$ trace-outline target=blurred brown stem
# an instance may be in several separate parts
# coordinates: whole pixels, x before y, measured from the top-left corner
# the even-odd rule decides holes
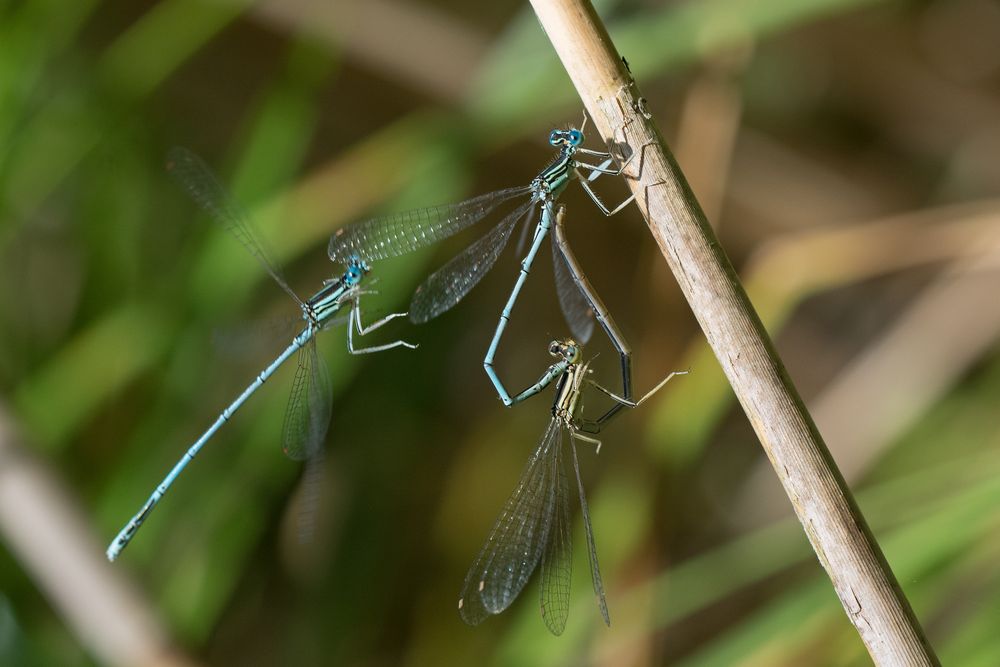
[[[648,112],[635,84],[590,3],[585,0],[532,0],[533,7],[589,112],[604,137],[627,144],[638,153],[627,166],[626,177],[647,222],[786,491],[812,545],[832,581],[837,594],[876,665],[934,665],[939,664],[911,608],[799,396],[734,271]]]
[[[17,432],[7,410],[0,403],[0,537],[89,652],[103,664],[133,667],[193,667],[194,663],[170,646],[165,629],[150,606],[107,561],[79,509],[79,502],[71,499],[49,470],[18,442]]]

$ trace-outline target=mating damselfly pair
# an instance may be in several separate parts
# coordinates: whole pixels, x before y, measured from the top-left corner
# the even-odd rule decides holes
[[[504,215],[498,225],[432,275],[415,291],[408,314],[411,321],[424,322],[454,307],[495,264],[519,222],[529,225],[541,209],[533,238],[484,359],[484,367],[505,406],[517,403],[557,381],[557,395],[551,422],[522,479],[467,578],[460,605],[463,619],[473,624],[504,609],[512,602],[540,561],[543,569],[543,611],[550,630],[561,633],[568,605],[557,602],[568,576],[568,513],[565,477],[561,470],[561,432],[569,431],[594,579],[604,618],[608,620],[590,523],[575,452],[575,441],[598,442],[583,433],[595,433],[624,406],[636,407],[641,401],[631,401],[631,352],[607,311],[592,289],[568,247],[561,225],[565,210],[556,211],[556,201],[571,180],[577,179],[605,215],[613,215],[629,203],[630,199],[609,210],[588,185],[597,176],[622,172],[608,167],[612,155],[583,148],[583,129],[553,130],[548,141],[560,152],[528,185],[494,192],[459,203],[375,218],[339,230],[329,242],[329,257],[345,267],[341,276],[328,282],[306,301],[297,296],[254,233],[245,214],[230,201],[201,159],[180,148],[171,152],[167,169],[209,215],[242,242],[272,277],[296,301],[302,312],[303,328],[281,354],[224,410],[208,430],[191,446],[110,545],[106,555],[114,561],[190,461],[256,390],[288,359],[297,353],[298,362],[282,434],[283,449],[291,458],[311,460],[320,455],[331,418],[330,377],[314,346],[316,333],[332,325],[336,314],[348,308],[348,349],[354,354],[417,346],[402,340],[365,348],[354,347],[354,331],[362,336],[407,313],[393,313],[366,326],[362,322],[361,297],[373,291],[363,285],[374,263],[421,248],[471,227],[509,200],[526,199]],[[554,225],[553,250],[558,297],[574,338],[554,343],[550,351],[560,358],[537,383],[512,397],[492,367],[501,337],[543,241]],[[620,355],[623,388],[620,397],[586,378],[589,363],[580,363],[581,346],[591,335],[595,315]],[[596,420],[583,419],[581,395],[588,382],[615,401],[611,408]],[[577,158],[578,154],[603,160],[602,164],[590,164]],[[537,557],[518,556],[515,564],[510,554],[537,553]],[[539,498],[547,499],[540,507],[533,504]]]

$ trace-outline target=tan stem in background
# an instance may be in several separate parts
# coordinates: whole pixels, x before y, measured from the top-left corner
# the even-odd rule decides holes
[[[910,666],[939,664],[919,624],[799,396],[736,275],[658,131],[622,61],[589,2],[582,0],[532,0],[536,13],[577,90],[603,136],[625,143],[638,153],[626,170],[627,179],[647,222],[786,491],[812,545],[832,581],[835,591],[876,664]]]
[[[167,634],[150,606],[107,561],[76,501],[68,497],[61,485],[44,466],[19,444],[13,424],[4,408],[0,405],[0,536],[55,609],[89,652],[103,664],[133,667],[192,667],[193,663],[168,646]]]

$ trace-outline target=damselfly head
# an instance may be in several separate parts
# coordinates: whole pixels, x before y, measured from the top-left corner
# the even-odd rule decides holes
[[[570,363],[575,363],[579,361],[581,354],[581,349],[579,345],[571,339],[561,341],[552,341],[549,346],[549,352],[551,356],[562,359]]]
[[[369,265],[354,254],[348,261],[347,267],[344,275],[346,283],[351,286],[358,284],[361,280],[370,270]]]
[[[576,147],[582,144],[584,140],[584,135],[582,131],[574,128],[566,130],[561,130],[557,129],[552,131],[549,138],[550,145],[555,146]]]

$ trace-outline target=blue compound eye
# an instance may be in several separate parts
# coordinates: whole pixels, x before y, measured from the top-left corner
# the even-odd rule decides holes
[[[557,145],[562,142],[562,137],[563,133],[558,130],[553,130],[550,135],[549,139],[550,145]]]
[[[572,145],[577,146],[581,144],[584,138],[583,133],[578,130],[571,130],[569,133],[569,140]]]

